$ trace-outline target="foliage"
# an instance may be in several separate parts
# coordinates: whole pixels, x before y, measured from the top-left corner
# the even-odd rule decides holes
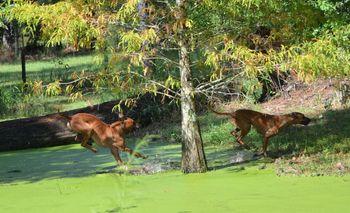
[[[262,86],[260,82],[259,82],[257,78],[250,78],[252,79],[247,79],[247,80],[243,82],[243,86],[242,90],[244,94],[246,99],[254,103],[258,102],[258,101],[262,94]]]
[[[0,88],[0,116],[4,116],[6,114],[13,113],[13,110],[15,110],[17,105],[19,101],[22,97],[21,94],[21,90],[20,88],[15,86],[10,86],[12,87],[6,87]]]
[[[191,56],[196,62],[192,66],[201,81],[214,81],[228,75],[235,76],[240,73],[249,78],[259,75],[265,76],[277,69],[282,72],[292,69],[297,71],[299,79],[309,81],[321,76],[332,76],[347,75],[349,68],[344,62],[348,62],[349,26],[345,23],[349,18],[346,8],[348,1],[323,0],[295,1],[226,0],[220,1],[205,0],[201,2],[188,0],[185,5],[186,16],[179,20],[180,11],[174,1],[157,2],[128,0],[107,2],[103,1],[60,1],[54,4],[46,4],[17,0],[13,7],[5,7],[1,14],[11,20],[16,20],[26,27],[26,31],[33,33],[40,24],[42,38],[50,46],[63,43],[79,48],[94,44],[98,49],[110,51],[110,57],[103,60],[108,63],[106,70],[88,78],[78,75],[82,80],[79,85],[84,85],[84,81],[90,81],[97,89],[103,87],[114,87],[116,92],[129,90],[131,95],[151,91],[156,94],[161,88],[166,95],[178,97],[179,79],[177,64],[178,57],[171,52],[176,51],[179,38],[184,34],[191,50]],[[120,50],[130,58],[130,66],[126,69],[116,70],[114,65],[120,61]],[[259,31],[262,26],[269,30],[268,35],[262,35]],[[156,66],[151,71],[144,61],[149,61]],[[210,78],[204,77],[210,69],[212,70]],[[208,95],[207,91],[195,90]],[[141,87],[134,87],[135,83]]]
[[[313,42],[306,42],[297,47],[293,47],[290,57],[291,57],[291,67],[295,68],[298,72],[302,79],[309,80],[315,79],[316,77],[323,76],[345,76],[349,74],[350,70],[350,64],[349,66],[350,58],[349,44],[350,40],[350,24],[340,28],[335,29],[331,32],[328,32],[318,39]]]

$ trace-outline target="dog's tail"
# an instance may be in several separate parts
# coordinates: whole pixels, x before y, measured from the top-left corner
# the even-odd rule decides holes
[[[70,116],[66,115],[59,112],[58,111],[58,115],[63,118],[64,118],[68,121],[69,121],[73,118]]]
[[[232,113],[228,112],[219,112],[213,109],[213,107],[209,105],[209,107],[208,108],[213,112],[219,115],[233,116],[232,115]]]
[[[57,115],[58,113],[58,117],[59,116],[67,120],[67,125],[68,129],[71,129],[71,124],[70,124],[72,117],[61,113],[58,111]]]

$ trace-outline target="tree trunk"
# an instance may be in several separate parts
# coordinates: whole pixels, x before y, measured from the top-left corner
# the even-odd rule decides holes
[[[205,172],[207,171],[207,167],[205,155],[199,125],[196,116],[194,100],[194,92],[191,80],[191,76],[189,64],[189,58],[186,45],[182,42],[180,42],[180,63],[181,85],[181,99],[182,121],[182,162],[181,166],[184,173]]]
[[[185,26],[182,26],[182,29],[179,35],[179,41],[178,43],[180,48],[179,59],[181,82],[181,100],[182,122],[182,161],[181,166],[183,173],[207,172],[207,165],[198,121],[197,120],[195,109],[194,90],[191,79],[190,62],[188,51],[187,41],[184,37]],[[176,4],[181,10],[181,14],[176,18],[181,21],[185,18],[186,14],[184,6],[184,0],[176,0]]]

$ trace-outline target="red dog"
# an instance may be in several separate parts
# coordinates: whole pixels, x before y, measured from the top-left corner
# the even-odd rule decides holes
[[[121,120],[113,123],[109,125],[105,123],[95,116],[90,114],[84,113],[79,113],[72,116],[72,117],[61,114],[60,115],[68,120],[67,124],[68,128],[77,133],[75,140],[81,142],[81,146],[82,146],[96,153],[98,151],[90,145],[87,141],[91,138],[99,145],[105,147],[110,148],[111,152],[118,164],[123,164],[123,162],[119,155],[119,150],[126,152],[135,156],[136,157],[146,159],[146,157],[139,153],[134,151],[130,148],[126,147],[124,139],[125,134],[133,130],[137,126],[136,122],[132,119],[127,117],[122,116]]]
[[[247,109],[240,109],[235,111],[229,112],[219,112],[215,110],[210,107],[213,112],[219,115],[229,116],[231,123],[237,128],[231,131],[231,133],[236,139],[239,144],[247,147],[242,139],[249,133],[252,125],[263,137],[263,145],[261,154],[263,154],[266,158],[267,154],[267,150],[268,140],[272,137],[276,135],[283,129],[291,125],[296,124],[308,125],[311,120],[301,113],[297,112],[293,112],[288,114],[280,115],[273,115],[262,113],[255,111]]]

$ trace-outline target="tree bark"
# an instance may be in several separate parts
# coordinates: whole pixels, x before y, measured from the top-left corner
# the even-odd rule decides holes
[[[182,160],[181,167],[184,173],[207,172],[207,166],[199,125],[197,119],[195,110],[194,95],[194,91],[193,86],[191,80],[191,75],[189,63],[189,57],[186,45],[181,40],[179,44],[180,48],[180,63],[181,87],[181,100],[182,122]]]

